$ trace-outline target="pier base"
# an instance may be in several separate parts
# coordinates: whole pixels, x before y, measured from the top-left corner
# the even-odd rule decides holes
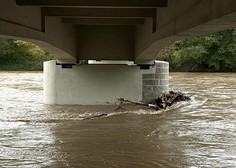
[[[168,78],[163,77],[162,70],[159,72],[160,67],[158,64],[152,68],[147,70],[140,70],[140,67],[136,66],[118,65],[63,65],[57,64],[56,60],[44,62],[44,103],[47,104],[74,105],[78,104],[83,105],[96,105],[115,104],[118,98],[123,98],[136,101],[145,101],[149,100],[152,96],[156,96],[163,91],[166,91],[168,88],[168,82],[162,83]],[[155,73],[160,73],[159,76]],[[156,94],[151,94],[152,91]]]

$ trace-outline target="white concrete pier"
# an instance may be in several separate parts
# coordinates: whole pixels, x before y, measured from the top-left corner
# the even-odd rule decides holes
[[[156,66],[154,66],[150,69],[146,70],[140,70],[140,67],[136,66],[118,65],[74,65],[70,68],[62,68],[62,65],[57,64],[56,60],[44,62],[44,104],[59,104],[63,105],[67,104],[94,105],[115,104],[118,98],[122,97],[123,98],[136,101],[142,101],[144,95],[143,92],[143,74],[156,74],[157,70]],[[157,86],[159,90],[161,89]]]

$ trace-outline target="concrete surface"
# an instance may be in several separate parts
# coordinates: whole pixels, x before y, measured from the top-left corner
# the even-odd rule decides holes
[[[127,1],[123,0],[101,1],[88,1],[84,0],[80,1],[74,0],[67,1],[61,0],[0,0],[0,36],[6,38],[13,38],[26,40],[34,43],[54,54],[55,58],[64,62],[77,62],[82,59],[89,60],[93,59],[100,60],[125,60],[134,61],[140,64],[146,64],[156,59],[162,59],[158,52],[168,44],[177,40],[222,30],[236,27],[236,0],[163,0]]]
[[[144,101],[146,102],[157,97],[163,92],[168,90],[169,84],[169,65],[167,62],[157,61],[155,66],[150,69],[144,70],[140,70],[140,68],[136,66],[100,64],[94,64],[79,66],[72,66],[72,68],[62,68],[62,66],[57,63],[54,59],[53,61],[44,62],[44,104],[57,104],[66,105],[70,104],[91,105],[104,105],[115,104],[118,98],[123,98],[135,101]]]
[[[108,104],[114,104],[117,100],[115,99],[120,97],[132,100],[141,101],[142,99],[142,76],[139,67],[130,66],[122,65],[95,65],[73,66],[72,69],[62,68],[61,65],[56,65],[56,61],[49,61],[44,63],[44,103],[49,104],[80,104],[85,105]]]

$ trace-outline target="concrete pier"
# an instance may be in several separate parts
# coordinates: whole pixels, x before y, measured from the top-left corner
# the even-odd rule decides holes
[[[44,103],[49,104],[80,104],[82,105],[113,104],[117,101],[116,98],[122,97],[128,99],[139,101],[142,99],[142,80],[140,68],[135,66],[119,65],[94,65],[72,66],[72,68],[64,68],[60,65],[56,65],[56,61],[49,61],[44,63]]]
[[[151,88],[156,93],[151,96],[155,96],[159,93],[168,89],[167,80],[164,87],[161,85],[167,78],[160,79],[160,83],[156,82],[149,86],[145,84],[148,82],[147,77],[153,74],[157,82],[159,80],[158,76],[162,76],[167,70],[165,64],[158,64],[152,68],[147,70],[140,70],[140,67],[136,66],[118,65],[87,65],[73,66],[69,67],[60,65],[54,60],[53,61],[44,62],[44,104],[59,104],[64,105],[68,104],[93,105],[98,105],[115,104],[117,98],[121,97],[127,99],[137,101],[147,100],[147,94],[150,99],[150,93],[148,87]],[[162,66],[166,69],[163,72]],[[144,93],[147,91],[148,94]],[[157,92],[155,88],[158,90]]]

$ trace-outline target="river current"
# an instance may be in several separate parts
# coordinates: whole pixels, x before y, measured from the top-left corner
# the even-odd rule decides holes
[[[170,73],[170,89],[191,95],[191,101],[177,104],[172,108],[164,111],[155,111],[141,107],[127,106],[127,110],[120,110],[115,112],[116,106],[81,106],[77,105],[71,106],[51,106],[42,104],[43,94],[43,74],[40,72],[0,72],[0,167],[13,168],[39,168],[43,167],[62,168],[150,168],[198,168],[202,167],[207,168],[231,168],[236,167],[236,73]],[[109,114],[100,118],[93,117],[104,113]]]

